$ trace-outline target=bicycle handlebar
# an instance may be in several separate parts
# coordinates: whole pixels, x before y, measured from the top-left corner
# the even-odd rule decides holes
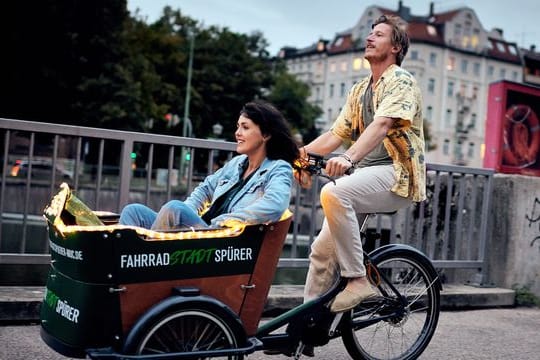
[[[333,181],[335,181],[334,179],[322,173],[322,171],[326,166],[327,162],[322,155],[312,153],[308,153],[308,159],[299,159],[294,163],[293,167],[299,170],[307,171],[311,176],[315,175],[327,178]],[[345,173],[347,175],[351,175],[354,171],[354,167],[351,166]]]

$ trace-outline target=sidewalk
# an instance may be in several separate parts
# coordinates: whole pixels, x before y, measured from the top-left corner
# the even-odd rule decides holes
[[[515,299],[515,291],[501,288],[485,288],[462,285],[444,284],[441,296],[442,310],[504,307],[513,306]],[[30,322],[39,321],[39,310],[44,294],[44,287],[29,287],[0,286],[0,322]],[[274,313],[290,309],[302,303],[303,285],[276,285],[271,288],[265,308],[265,313]]]

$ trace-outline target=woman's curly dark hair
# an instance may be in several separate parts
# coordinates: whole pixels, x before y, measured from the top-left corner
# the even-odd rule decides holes
[[[270,159],[281,159],[286,161],[292,165],[295,159],[299,158],[299,151],[297,145],[292,137],[290,128],[288,123],[280,111],[270,103],[258,100],[245,104],[239,114],[248,118],[259,126],[262,134],[270,137],[266,144],[267,157]]]

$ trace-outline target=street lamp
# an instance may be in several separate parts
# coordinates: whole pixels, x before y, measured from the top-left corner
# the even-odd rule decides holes
[[[191,84],[192,72],[193,64],[194,42],[195,37],[193,32],[190,28],[188,31],[189,44],[190,42],[189,52],[188,69],[187,76],[186,89],[184,109],[184,116],[183,131],[182,135],[185,137],[187,136],[191,136],[191,129],[189,129],[191,122],[189,119]]]
[[[192,137],[192,123],[189,118],[190,106],[191,84],[193,64],[194,52],[194,47],[195,35],[193,29],[187,28],[187,36],[189,40],[189,52],[185,98],[184,107],[183,123],[182,134],[183,137]],[[188,156],[184,148],[182,148],[180,160],[180,168],[179,170],[181,179],[185,174],[185,163]],[[173,30],[178,31],[181,26],[173,25]]]

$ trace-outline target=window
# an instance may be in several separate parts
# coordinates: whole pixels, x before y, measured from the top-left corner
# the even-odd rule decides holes
[[[480,63],[476,62],[475,62],[473,66],[473,71],[474,75],[479,76],[480,74]]]
[[[447,109],[445,119],[445,126],[446,128],[450,128],[452,120],[452,111],[451,109]]]
[[[463,82],[460,85],[460,90],[459,92],[462,97],[465,97],[467,92],[467,84]]]
[[[414,50],[415,51],[411,51],[411,60],[418,60],[418,51]]]
[[[506,69],[502,68],[500,70],[500,79],[505,79],[506,75]]]
[[[348,64],[347,61],[342,61],[341,66],[341,70],[342,72],[346,72],[348,68]]]
[[[329,89],[329,97],[332,98],[334,93],[334,84],[330,84]]]
[[[330,72],[332,73],[336,71],[336,66],[335,62],[331,62],[330,65]]]
[[[316,71],[317,73],[322,75],[324,67],[324,66],[322,61],[318,61],[316,65]]]
[[[475,146],[476,145],[472,142],[470,142],[468,148],[468,157],[470,158],[474,158]]]
[[[476,126],[477,113],[476,115],[476,113],[472,113],[471,115],[469,128],[472,130],[474,130]]]
[[[470,43],[473,48],[477,48],[479,44],[479,37],[478,35],[474,35],[471,37],[471,41]]]
[[[425,118],[429,121],[431,121],[433,113],[433,109],[432,106],[427,106],[426,110],[426,114]]]
[[[489,65],[487,69],[487,75],[490,77],[492,77],[494,73],[494,67],[491,65]]]
[[[512,74],[512,80],[514,81],[518,81],[518,73],[517,71],[513,71]]]
[[[430,53],[430,64],[432,67],[436,67],[437,63],[437,54],[435,53]]]
[[[455,24],[454,29],[454,36],[456,37],[460,37],[462,32],[462,28],[461,24],[457,23],[459,24]]]
[[[469,62],[465,59],[464,58],[461,62],[461,71],[465,74],[467,73],[468,63]]]
[[[345,83],[341,83],[340,86],[340,97],[344,97],[346,92],[345,85]]]
[[[316,100],[320,100],[320,87],[316,87]]]
[[[332,116],[332,109],[330,108],[328,108],[327,113],[328,118],[328,122],[331,123],[333,121]]]
[[[455,57],[451,56],[448,58],[447,69],[447,70],[452,71],[454,70],[455,66]]]
[[[362,62],[363,62],[362,58],[355,58],[353,61],[353,69],[356,70],[356,71],[361,69],[362,67]]]
[[[428,82],[428,93],[433,94],[434,94],[435,90],[435,80],[434,78],[430,78]]]
[[[454,83],[453,81],[449,81],[448,84],[447,91],[447,95],[448,97],[452,97],[454,94]]]
[[[370,69],[370,66],[369,61],[364,58],[363,61],[363,68],[366,69]]]
[[[443,145],[443,154],[445,155],[449,155],[450,141],[449,139],[445,139]]]

